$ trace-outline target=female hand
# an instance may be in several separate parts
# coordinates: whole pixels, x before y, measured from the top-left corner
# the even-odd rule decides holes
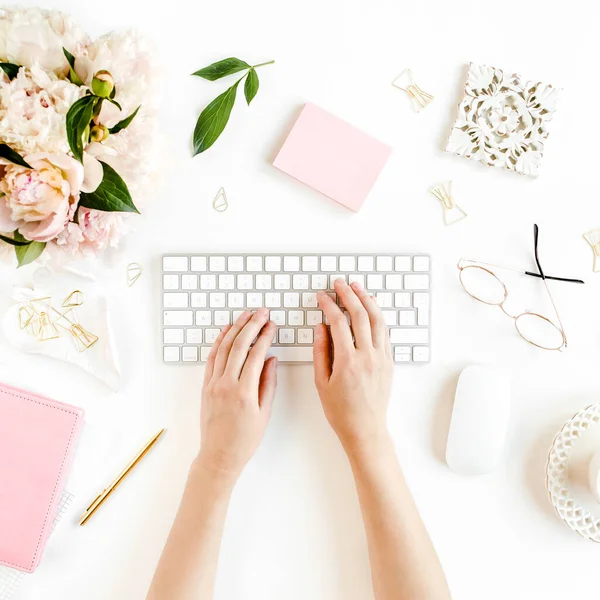
[[[315,381],[327,419],[347,451],[362,446],[370,440],[387,435],[386,415],[391,388],[393,369],[390,341],[387,327],[380,309],[375,300],[357,283],[349,285],[337,279],[335,289],[350,316],[351,328],[343,312],[327,294],[321,292],[317,298],[330,326],[330,333],[325,325],[319,325],[315,332],[314,355]]]
[[[233,326],[225,327],[215,342],[207,361],[202,396],[201,429],[201,446],[199,459],[205,467],[237,477],[258,448],[269,420],[277,382],[277,358],[271,358],[265,362],[267,352],[273,340],[276,329],[275,323],[268,321],[269,313],[265,308],[253,313],[244,310]],[[256,337],[256,342],[251,349],[251,344]]]

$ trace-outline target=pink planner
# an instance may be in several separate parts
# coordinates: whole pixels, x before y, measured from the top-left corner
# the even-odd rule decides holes
[[[277,168],[355,212],[359,210],[384,167],[392,151],[390,147],[354,126],[313,104],[308,103],[304,107],[273,164]]]
[[[51,527],[71,464],[75,446],[83,421],[83,413],[81,409],[0,384],[0,564],[27,572],[33,572],[39,564]]]

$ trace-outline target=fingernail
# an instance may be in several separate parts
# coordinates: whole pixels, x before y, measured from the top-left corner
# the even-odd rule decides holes
[[[363,291],[363,288],[359,282],[356,281],[351,284],[351,285],[353,288],[359,291]]]

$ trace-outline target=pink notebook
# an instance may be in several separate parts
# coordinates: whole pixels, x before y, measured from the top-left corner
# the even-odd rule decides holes
[[[313,104],[309,103],[304,107],[293,128],[273,163],[275,167],[329,197],[353,211],[358,211],[368,195],[385,165],[392,151],[390,147],[350,124]]]
[[[83,420],[83,410],[0,384],[0,564],[27,572],[33,572],[39,563],[66,480]]]

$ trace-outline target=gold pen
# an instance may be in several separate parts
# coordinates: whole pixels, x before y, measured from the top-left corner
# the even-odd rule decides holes
[[[165,431],[164,427],[142,448],[132,460],[111,484],[110,486],[102,491],[85,511],[80,520],[79,525],[83,526],[94,513],[129,474],[154,445]]]

